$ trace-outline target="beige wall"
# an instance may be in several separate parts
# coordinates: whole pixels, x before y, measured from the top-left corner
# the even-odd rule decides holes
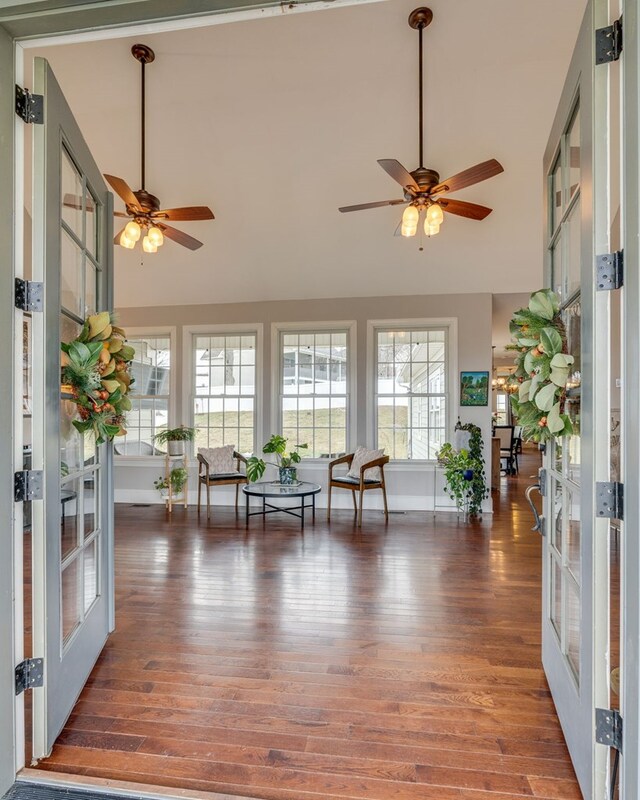
[[[452,318],[457,321],[457,345],[451,355],[457,360],[456,370],[491,370],[492,295],[484,294],[385,297],[219,304],[130,308],[118,308],[119,322],[125,328],[146,328],[174,326],[177,330],[175,375],[177,379],[175,420],[188,423],[190,410],[183,408],[182,354],[183,350],[183,326],[258,323],[264,326],[263,348],[259,356],[262,360],[262,411],[261,428],[266,438],[272,431],[273,410],[271,406],[272,384],[275,367],[271,362],[271,326],[276,323],[305,322],[356,321],[356,378],[357,440],[350,445],[373,445],[373,432],[367,429],[369,404],[367,378],[370,356],[367,346],[368,320],[421,320]],[[432,469],[422,464],[396,464],[390,470],[390,491],[403,507],[428,508],[432,501]],[[132,461],[124,463],[120,458],[116,471],[117,500],[143,499],[143,495],[133,496],[132,491],[143,492],[147,502],[158,498],[151,486],[159,468],[140,462],[134,474]],[[473,422],[481,427],[486,442],[490,432],[490,407],[458,409],[458,374],[451,392],[450,420],[452,428],[460,412],[462,422]],[[326,471],[326,464],[305,465],[305,477],[322,482]]]

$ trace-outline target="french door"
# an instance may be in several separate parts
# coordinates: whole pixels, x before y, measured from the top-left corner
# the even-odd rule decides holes
[[[71,710],[112,627],[112,523],[111,448],[105,445],[96,447],[89,435],[81,436],[74,427],[75,405],[60,394],[60,342],[75,339],[87,314],[111,307],[112,231],[111,198],[50,67],[44,58],[34,59],[34,92],[44,96],[44,124],[33,126],[34,205],[33,210],[33,278],[44,283],[44,312],[33,316],[33,468],[44,472],[44,501],[33,503],[33,653],[44,658],[44,686],[34,690],[33,756],[46,757]]]
[[[595,254],[609,252],[609,117],[607,67],[595,64],[595,30],[609,24],[608,0],[589,0],[545,155],[546,253],[545,285],[551,286],[560,296],[569,349],[576,359],[570,376],[566,409],[574,424],[575,434],[548,445],[544,460],[545,479],[543,565],[543,665],[584,798],[604,798],[607,781],[607,749],[595,744],[595,707],[609,708],[607,659],[609,618],[608,521],[598,517],[595,498],[595,483],[609,479],[610,373],[609,293],[596,290]]]

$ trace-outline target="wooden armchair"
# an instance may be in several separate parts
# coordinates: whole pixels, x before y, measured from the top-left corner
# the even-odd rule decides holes
[[[200,453],[197,454],[198,464],[198,513],[200,513],[202,485],[206,487],[207,518],[210,518],[210,487],[224,485],[236,485],[235,500],[235,507],[237,513],[238,506],[239,486],[248,483],[246,475],[241,469],[241,464],[244,463],[246,468],[247,459],[235,450],[233,456],[236,460],[237,470],[233,473],[211,474],[209,464],[205,457]]]
[[[330,520],[332,488],[349,489],[352,495],[354,510],[357,516],[358,526],[361,527],[362,523],[363,497],[365,491],[372,489],[382,489],[385,519],[388,523],[388,511],[384,467],[389,461],[389,456],[384,456],[361,466],[359,479],[346,476],[333,476],[333,470],[337,465],[344,464],[350,468],[354,457],[354,452],[331,461],[329,467],[327,519]],[[381,475],[380,480],[365,479],[365,471],[373,467],[379,467]],[[356,492],[359,493],[359,502],[356,501]]]

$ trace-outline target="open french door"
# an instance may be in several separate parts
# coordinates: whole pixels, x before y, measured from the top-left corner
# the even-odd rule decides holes
[[[112,569],[113,531],[110,445],[95,446],[88,435],[82,437],[73,426],[75,405],[60,395],[60,341],[68,341],[77,335],[87,314],[112,306],[112,199],[46,59],[34,59],[34,92],[43,96],[44,122],[33,129],[33,278],[44,285],[44,313],[33,315],[33,469],[43,469],[44,500],[33,504],[33,653],[44,658],[44,686],[33,691],[33,757],[46,757],[67,718],[112,628]]]
[[[570,379],[566,409],[573,421],[576,435],[551,443],[545,452],[542,484],[544,489],[543,592],[543,665],[584,798],[604,798],[608,782],[608,749],[596,744],[596,708],[609,708],[608,667],[609,633],[609,520],[601,517],[597,507],[596,483],[609,481],[610,379],[610,296],[596,281],[596,255],[609,253],[609,138],[608,65],[596,65],[596,29],[610,25],[608,0],[589,0],[545,155],[546,251],[545,284],[559,293],[570,351],[576,359]]]

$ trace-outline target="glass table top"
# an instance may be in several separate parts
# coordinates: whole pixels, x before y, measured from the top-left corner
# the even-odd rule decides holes
[[[243,493],[253,496],[270,497],[298,497],[317,493],[321,491],[321,486],[315,483],[303,481],[295,484],[281,484],[277,482],[263,481],[242,486]]]

